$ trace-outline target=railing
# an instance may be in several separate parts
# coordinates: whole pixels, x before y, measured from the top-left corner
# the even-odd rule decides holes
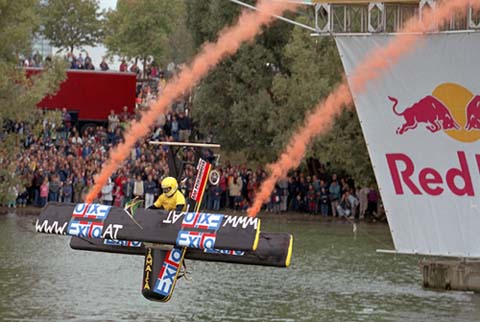
[[[359,0],[355,1],[329,0],[291,0],[291,2],[300,3],[313,7],[314,17],[314,26],[306,24],[284,17],[276,17],[282,20],[293,24],[299,26],[312,32],[312,35],[324,35],[354,33],[391,33],[398,32],[411,17],[420,13],[419,17],[422,17],[421,13],[427,10],[436,10],[437,4],[442,1],[434,0],[397,0],[369,1]],[[448,23],[438,26],[437,31],[474,30],[480,30],[480,10],[474,10],[470,7],[467,14],[459,15],[453,15]],[[239,0],[230,0],[230,1],[252,9],[256,8]]]

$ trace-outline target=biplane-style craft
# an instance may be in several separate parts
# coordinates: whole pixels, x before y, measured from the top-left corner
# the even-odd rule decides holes
[[[199,212],[203,195],[211,175],[211,163],[199,158],[196,179],[189,198],[196,204],[195,211],[176,212],[128,206],[124,208],[98,204],[48,203],[37,219],[35,226],[36,232],[71,236],[70,245],[73,249],[144,256],[144,263],[142,293],[149,300],[165,302],[171,298],[176,282],[180,278],[185,259],[241,264],[288,267],[292,257],[293,236],[288,233],[268,233],[260,232],[260,219],[243,216],[236,216],[214,213]],[[210,184],[215,184],[215,180],[210,180]]]

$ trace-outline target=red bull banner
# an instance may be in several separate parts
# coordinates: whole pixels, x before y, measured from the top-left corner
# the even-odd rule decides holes
[[[353,90],[353,96],[386,212],[396,250],[402,253],[468,257],[480,257],[480,53],[480,33],[475,32],[459,33],[441,33],[425,35],[417,48],[394,64],[384,75],[360,91]],[[376,48],[386,46],[393,35],[339,35],[336,40],[347,75],[351,74],[360,63]]]

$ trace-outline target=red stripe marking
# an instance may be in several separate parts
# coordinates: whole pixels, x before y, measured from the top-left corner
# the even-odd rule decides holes
[[[88,208],[90,204],[86,204],[86,205],[82,213],[76,213],[74,209],[74,211],[72,215],[74,217],[81,217],[83,218],[88,209]]]
[[[165,271],[166,267],[167,266],[162,264],[162,267],[157,278],[160,279],[161,279],[162,275],[163,277],[163,272]]]
[[[170,260],[171,259],[166,259],[165,258],[164,263],[166,263],[176,268],[178,268],[180,264]]]
[[[199,196],[197,197],[196,201],[200,201],[202,199],[204,192],[206,184],[208,174],[210,170],[211,165],[208,162],[205,168],[205,170],[202,176],[202,180],[200,186],[199,192]]]
[[[195,226],[198,220],[199,214],[198,212],[197,212],[194,217],[192,223],[185,223],[183,220],[182,222],[182,226],[180,227],[185,228],[195,228]],[[184,216],[186,216],[185,214]],[[185,220],[185,217],[184,218]]]

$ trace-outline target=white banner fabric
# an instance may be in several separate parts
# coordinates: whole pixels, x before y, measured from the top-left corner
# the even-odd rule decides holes
[[[480,257],[480,64],[480,32],[442,33],[425,35],[414,50],[402,58],[378,79],[369,83],[364,91],[353,93],[355,103],[383,201],[396,250],[403,253],[469,257]],[[369,35],[337,36],[336,41],[348,77],[372,51],[389,43],[395,35]]]

